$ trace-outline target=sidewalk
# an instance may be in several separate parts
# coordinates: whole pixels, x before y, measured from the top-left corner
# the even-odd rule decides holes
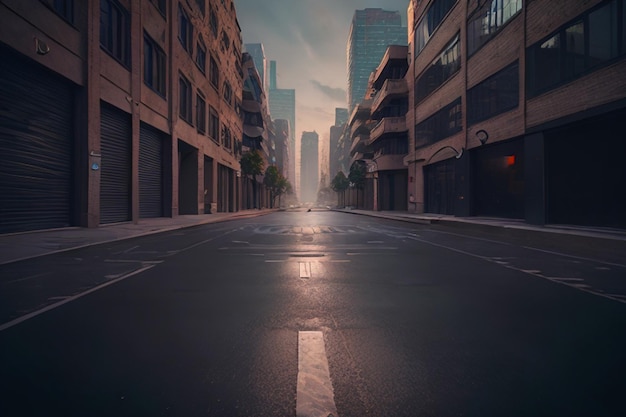
[[[626,230],[609,228],[579,226],[559,225],[550,225],[540,226],[527,224],[523,220],[496,218],[470,217],[456,217],[451,215],[429,214],[418,214],[400,211],[376,211],[356,209],[334,209],[332,210],[361,215],[365,215],[405,221],[420,224],[437,224],[459,228],[471,228],[475,230],[480,229],[488,230],[503,229],[515,230],[536,233],[567,235],[591,238],[604,239],[626,242]]]
[[[236,219],[256,217],[274,212],[279,209],[253,209],[230,213],[223,213],[192,215],[182,215],[172,218],[167,217],[148,219],[140,219],[137,224],[129,223],[120,223],[101,226],[97,228],[86,228],[74,227],[0,235],[0,265],[59,252],[115,241],[201,225],[204,224],[222,222]]]

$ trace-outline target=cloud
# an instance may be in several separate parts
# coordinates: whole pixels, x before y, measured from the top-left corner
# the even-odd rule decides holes
[[[327,96],[336,101],[340,101],[342,102],[346,100],[346,90],[340,88],[336,88],[325,85],[316,80],[311,80],[311,82],[315,87],[317,89]]]

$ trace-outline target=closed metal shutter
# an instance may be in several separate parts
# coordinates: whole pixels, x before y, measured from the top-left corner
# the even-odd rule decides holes
[[[73,163],[73,91],[72,84],[5,47],[0,47],[0,233],[4,233],[71,226],[72,220],[72,185]]]
[[[142,218],[163,217],[163,135],[157,130],[147,125],[142,124],[140,130],[139,172],[139,216]]]
[[[131,191],[131,154],[132,132],[130,115],[107,104],[102,102],[101,107],[101,156],[100,220],[101,224],[129,221],[131,217],[131,205],[130,201]]]

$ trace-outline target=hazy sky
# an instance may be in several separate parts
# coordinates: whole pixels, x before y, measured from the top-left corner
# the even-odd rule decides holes
[[[346,44],[351,21],[355,10],[371,7],[399,11],[402,16],[403,26],[406,26],[406,10],[410,0],[234,0],[238,18],[242,31],[243,43],[263,43],[267,60],[275,60],[277,64],[277,80],[278,88],[296,89],[296,139],[298,143],[303,131],[317,131],[320,136],[320,141],[328,140],[330,126],[334,124],[334,108],[347,106]],[[322,147],[324,154],[326,149]]]

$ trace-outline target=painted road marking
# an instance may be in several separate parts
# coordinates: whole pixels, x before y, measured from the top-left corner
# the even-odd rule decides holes
[[[49,311],[82,297],[130,277],[141,273],[154,267],[156,265],[149,265],[118,278],[104,283],[81,293],[72,296],[38,310],[17,318],[1,325],[0,326],[0,331],[2,331]]]
[[[300,278],[304,278],[306,279],[311,278],[311,263],[309,262],[299,262],[300,276]]]
[[[300,331],[298,337],[298,367],[296,413],[296,417],[325,417],[338,415],[334,401],[334,396],[324,344],[323,333],[319,331]]]

